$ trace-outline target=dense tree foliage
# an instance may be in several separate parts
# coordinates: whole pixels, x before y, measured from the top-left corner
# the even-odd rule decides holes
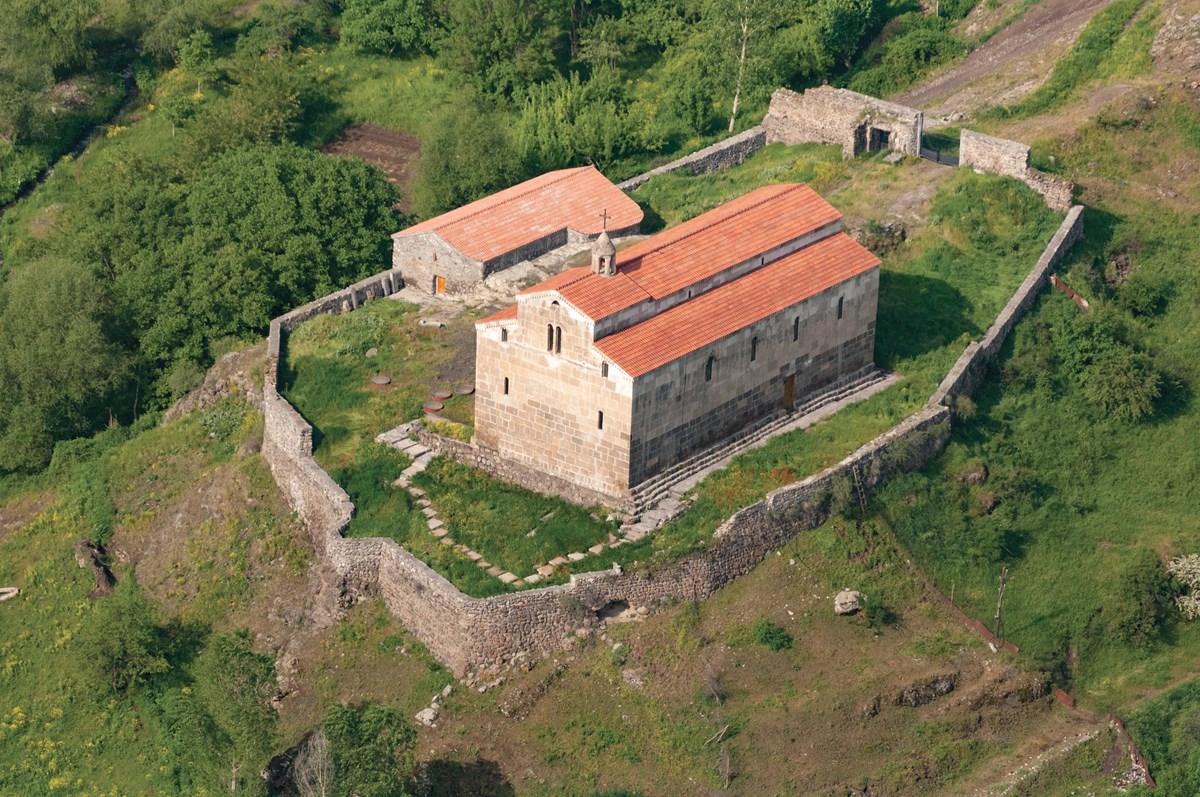
[[[416,733],[398,710],[378,705],[355,707],[338,705],[332,708],[322,727],[331,751],[335,773],[331,797],[403,797],[407,794],[402,781],[411,775]]]

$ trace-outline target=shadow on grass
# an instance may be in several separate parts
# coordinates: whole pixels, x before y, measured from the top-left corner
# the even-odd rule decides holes
[[[515,797],[515,789],[505,777],[496,762],[483,759],[465,763],[445,760],[433,760],[423,765],[413,794],[443,797]]]
[[[915,357],[942,347],[962,336],[964,332],[976,337],[982,332],[969,318],[970,302],[961,292],[944,281],[934,277],[883,270],[880,275],[879,302],[877,316],[876,361],[888,368],[894,368],[898,361]]]

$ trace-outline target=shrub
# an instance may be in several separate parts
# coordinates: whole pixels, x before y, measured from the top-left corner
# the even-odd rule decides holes
[[[1154,316],[1162,310],[1166,303],[1168,292],[1168,285],[1140,271],[1130,276],[1120,290],[1117,296],[1117,300],[1120,306],[1136,316]]]
[[[751,636],[754,642],[764,645],[773,651],[778,651],[793,648],[793,636],[780,626],[761,616],[754,621],[750,629]]]
[[[1137,550],[1117,582],[1118,587],[1108,610],[1110,617],[1110,628],[1122,641],[1140,647],[1148,646],[1157,636],[1159,628],[1171,603],[1172,592],[1169,580],[1154,552],[1144,548]]]

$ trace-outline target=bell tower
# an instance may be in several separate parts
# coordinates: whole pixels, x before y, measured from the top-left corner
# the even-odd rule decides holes
[[[591,266],[593,273],[607,277],[613,276],[617,273],[616,264],[616,248],[607,234],[606,226],[607,222],[607,211],[602,212],[603,226],[602,231],[593,244],[591,252]]]

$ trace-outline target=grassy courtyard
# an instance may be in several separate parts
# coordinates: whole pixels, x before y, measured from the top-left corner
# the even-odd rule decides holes
[[[847,215],[848,225],[876,229],[901,207],[911,219],[907,239],[883,251],[876,354],[876,363],[905,377],[898,385],[808,430],[779,437],[763,448],[744,455],[697,487],[694,504],[682,517],[644,540],[561,568],[556,577],[621,564],[663,563],[704,545],[723,518],[774,489],[832,464],[923,405],[968,340],[979,338],[1031,267],[1061,220],[1033,192],[1015,181],[954,171],[920,162],[891,166],[874,157],[845,164],[834,147],[771,145],[737,168],[705,176],[668,175],[653,179],[634,194],[653,217],[673,224],[771,182],[810,181]],[[473,313],[469,311],[443,328],[419,326],[417,307],[381,300],[348,315],[317,317],[289,335],[282,392],[314,426],[315,457],[348,492],[357,509],[350,536],[387,536],[396,539],[472,595],[487,595],[510,589],[432,537],[408,493],[391,485],[409,459],[372,441],[376,434],[418,416],[431,391],[469,380],[473,365]],[[453,537],[502,568],[523,577],[552,558],[604,542],[616,528],[597,513],[502,484],[451,462],[437,460],[413,482],[426,490]],[[455,396],[446,406],[447,417],[470,424],[469,398]],[[369,383],[372,374],[388,375],[392,383],[380,388]]]

